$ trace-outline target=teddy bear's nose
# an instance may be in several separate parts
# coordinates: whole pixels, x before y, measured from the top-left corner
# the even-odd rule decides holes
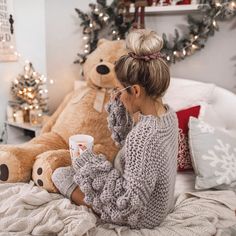
[[[110,69],[105,65],[99,65],[99,67],[98,65],[96,69],[99,74],[104,74],[102,75],[107,74],[110,72]]]

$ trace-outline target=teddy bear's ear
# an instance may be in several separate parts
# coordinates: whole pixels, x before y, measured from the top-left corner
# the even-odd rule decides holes
[[[110,40],[104,39],[106,38],[103,38],[99,39],[99,40],[97,44],[97,46],[101,46],[100,45],[105,43],[109,41]]]

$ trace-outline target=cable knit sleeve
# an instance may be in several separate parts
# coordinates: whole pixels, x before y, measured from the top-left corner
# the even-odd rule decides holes
[[[145,212],[147,205],[156,183],[158,171],[158,162],[155,154],[157,153],[158,145],[153,145],[153,136],[151,132],[148,128],[138,130],[138,133],[132,130],[127,137],[125,147],[125,164],[123,176],[116,168],[115,170],[112,165],[102,154],[97,156],[88,150],[81,154],[80,158],[76,159],[75,165],[76,173],[74,179],[75,183],[79,185],[81,190],[85,195],[84,201],[88,204],[92,206],[94,210],[101,215],[101,219],[107,222],[123,225],[127,225],[133,228],[137,228],[138,222],[143,212]]]
[[[115,101],[109,101],[109,103],[105,106],[106,110],[109,114],[107,119],[108,123],[108,127],[112,134],[111,136],[114,141],[115,141],[117,145],[123,146],[127,135],[130,131],[132,128],[132,120],[121,101],[118,99],[113,100]]]

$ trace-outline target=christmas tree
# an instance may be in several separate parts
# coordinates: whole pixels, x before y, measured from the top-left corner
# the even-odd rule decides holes
[[[44,112],[48,111],[47,105],[48,95],[48,91],[46,88],[46,77],[45,77],[34,70],[34,68],[31,62],[26,62],[23,74],[19,74],[17,78],[12,82],[11,90],[13,97],[14,101],[10,101],[9,103],[13,106],[18,109],[21,109],[26,111],[35,110],[41,110]]]

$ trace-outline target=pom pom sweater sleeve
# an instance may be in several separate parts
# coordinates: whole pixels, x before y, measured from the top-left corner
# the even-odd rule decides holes
[[[74,177],[75,183],[79,185],[81,190],[85,195],[84,201],[92,207],[101,217],[102,221],[122,225],[126,225],[132,228],[152,228],[160,224],[172,207],[174,197],[174,189],[176,173],[177,152],[178,148],[178,125],[175,113],[169,108],[168,112],[159,118],[152,116],[142,116],[141,119],[128,135],[123,148],[122,165],[123,171],[121,172],[114,168],[110,162],[102,155],[97,156],[90,151],[86,151],[75,161],[75,167],[76,173]]]
[[[108,127],[112,134],[111,136],[114,141],[116,142],[117,146],[123,146],[125,142],[125,140],[129,132],[131,131],[133,123],[131,118],[127,111],[126,110],[123,104],[117,99],[118,100],[111,101],[107,104],[105,108],[108,113],[107,122],[108,120]]]

